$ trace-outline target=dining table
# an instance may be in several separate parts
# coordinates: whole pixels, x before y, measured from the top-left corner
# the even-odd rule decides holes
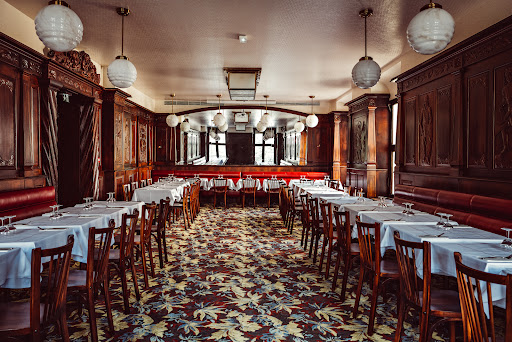
[[[264,179],[262,185],[262,187],[263,191],[268,192],[269,188],[269,179]],[[285,179],[281,179],[279,180],[278,181],[278,186],[274,188],[277,189],[279,189],[281,185],[286,185],[286,181],[283,180]]]
[[[234,191],[238,190],[236,185],[232,179],[230,179],[226,178],[227,182],[228,189],[230,190],[234,190]],[[211,190],[214,186],[214,178],[211,178],[209,182],[209,189]]]
[[[132,201],[141,201],[145,203],[149,203],[154,202],[159,203],[163,199],[170,198],[170,205],[173,205],[175,201],[179,201],[183,196],[184,187],[191,184],[183,180],[177,180],[169,181],[163,180],[157,182],[152,185],[140,188],[134,190],[132,197]]]
[[[254,182],[256,189],[257,190],[261,190],[262,187],[261,182],[259,179],[255,178],[251,178],[250,180],[254,181]],[[241,179],[243,178],[239,179],[235,185],[237,191],[241,190],[243,187],[243,181],[246,179]],[[251,182],[247,183],[250,184],[250,183]]]

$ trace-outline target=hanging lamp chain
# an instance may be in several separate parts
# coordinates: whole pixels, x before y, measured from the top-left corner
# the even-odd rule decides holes
[[[124,55],[124,16],[122,16],[122,40],[121,51],[121,55]]]

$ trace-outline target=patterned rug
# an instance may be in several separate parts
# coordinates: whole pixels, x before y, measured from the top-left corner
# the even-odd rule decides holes
[[[346,302],[340,303],[338,287],[337,293],[331,292],[331,279],[326,280],[318,274],[318,269],[300,246],[300,223],[292,236],[287,233],[277,209],[235,207],[226,210],[203,206],[194,224],[187,231],[182,224],[173,224],[168,237],[169,262],[161,270],[155,258],[156,278],[150,278],[150,290],[144,291],[141,268],[137,268],[142,299],[137,303],[132,289],[131,314],[127,315],[122,312],[121,286],[118,279],[114,278],[111,285],[115,331],[113,335],[108,333],[104,302],[100,301],[97,306],[99,336],[101,341],[215,341],[224,342],[263,341],[267,342],[288,341],[389,341],[393,339],[396,322],[396,300],[392,294],[385,304],[380,296],[377,312],[378,317],[374,336],[366,336],[371,290],[365,285],[360,307],[361,314],[354,320],[350,317],[355,296],[351,291],[357,283],[358,275],[355,269],[350,275]],[[79,317],[76,306],[68,305],[71,340],[87,342],[89,334],[87,310]],[[418,340],[415,318],[411,316],[405,330],[404,342]],[[48,341],[61,340],[51,330],[47,337]]]

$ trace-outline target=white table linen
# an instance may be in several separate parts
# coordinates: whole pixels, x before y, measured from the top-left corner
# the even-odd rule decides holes
[[[228,190],[238,190],[236,185],[235,184],[232,179],[225,179],[227,180]],[[209,189],[212,189],[214,186],[214,179],[210,179],[209,184]]]
[[[169,197],[171,206],[175,201],[179,201],[183,195],[183,190],[186,185],[189,185],[189,183],[184,181],[174,181],[172,182],[158,182],[150,186],[145,187],[141,188],[135,190],[132,197],[132,201],[141,201],[145,203],[149,203],[154,202],[159,203],[161,199],[165,199]]]
[[[261,190],[262,187],[261,184],[260,180],[256,178],[255,178],[247,180],[250,182],[247,184],[250,184],[252,180],[253,181],[256,187],[256,190]],[[236,186],[236,190],[240,190],[243,188],[243,184],[244,178],[243,180],[242,178],[238,180],[235,186]]]
[[[126,214],[130,214],[130,209],[125,207],[119,208],[95,207],[94,206],[90,209],[86,210],[82,207],[72,207],[61,209],[60,212],[65,216],[99,216],[103,217],[103,221],[102,225],[95,228],[107,228],[111,218],[115,221],[115,227],[120,227],[122,222],[122,215],[126,213]],[[42,216],[51,216],[53,213],[47,213]]]
[[[262,185],[262,187],[263,191],[267,192],[269,187],[269,183],[268,179],[264,179]],[[281,185],[286,185],[286,183],[282,178],[280,181],[279,179],[279,184],[277,188],[278,189],[279,189]]]
[[[112,202],[102,201],[95,201],[93,202],[92,203],[95,208],[128,208],[131,215],[136,208],[140,213],[141,213],[144,202],[126,201],[116,201]],[[75,207],[82,207],[86,204],[82,203],[80,204],[76,204]]]

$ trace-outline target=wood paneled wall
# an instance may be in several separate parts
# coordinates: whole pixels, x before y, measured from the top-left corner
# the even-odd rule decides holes
[[[512,16],[462,42],[399,76],[398,80],[399,110],[399,132],[397,144],[397,156],[398,172],[395,176],[395,183],[500,197],[512,198]]]

